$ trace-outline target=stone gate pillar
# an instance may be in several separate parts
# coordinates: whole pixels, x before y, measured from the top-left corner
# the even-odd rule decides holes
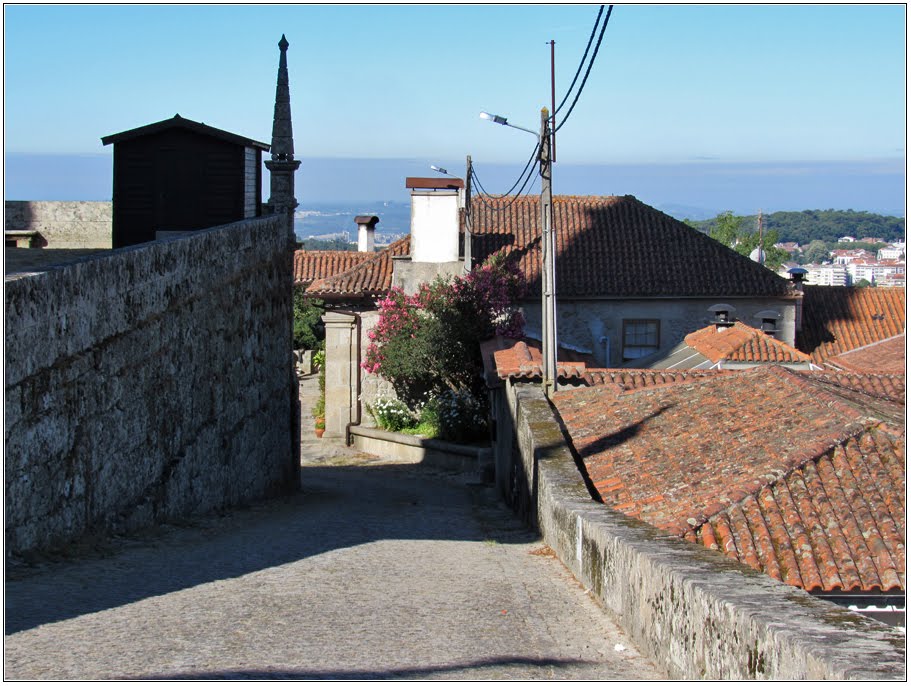
[[[355,317],[349,314],[327,311],[322,318],[325,325],[325,372],[326,438],[345,438],[347,425],[356,419],[357,397],[357,382],[359,372],[357,353],[357,323]]]

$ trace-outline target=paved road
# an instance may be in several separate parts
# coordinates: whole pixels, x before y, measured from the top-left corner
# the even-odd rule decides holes
[[[596,680],[665,679],[665,675],[638,653],[559,562],[472,475],[458,474],[361,454],[307,438],[300,494],[222,516],[208,517],[114,541],[102,552],[82,552],[72,559],[46,563],[37,569],[14,569],[6,584],[5,679],[229,678],[362,679],[563,679]]]

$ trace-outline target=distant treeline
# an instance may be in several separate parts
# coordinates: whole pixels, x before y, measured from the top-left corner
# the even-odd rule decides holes
[[[888,243],[905,239],[905,222],[904,218],[850,210],[806,210],[798,212],[777,212],[763,215],[763,230],[777,231],[779,242],[796,242],[803,246],[814,240],[819,240],[829,243],[837,242],[840,237],[851,236],[859,240],[866,237],[879,238]],[[688,224],[708,233],[715,227],[718,217],[701,221],[687,221]],[[746,224],[755,226],[757,221],[756,215],[739,217]]]

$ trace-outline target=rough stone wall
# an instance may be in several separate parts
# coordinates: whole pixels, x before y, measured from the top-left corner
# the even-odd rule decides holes
[[[112,248],[112,202],[66,201],[5,201],[5,230],[15,230],[38,231],[45,244],[35,247],[60,248]]]
[[[708,325],[712,317],[708,307],[724,302],[735,307],[734,317],[748,325],[758,328],[762,322],[753,318],[756,313],[767,310],[776,310],[783,314],[778,326],[782,329],[775,337],[793,346],[795,333],[795,301],[767,299],[713,299],[681,298],[677,299],[595,300],[558,301],[557,330],[561,341],[591,350],[600,366],[616,367],[622,365],[623,319],[660,319],[660,349],[668,348],[680,342],[688,334]],[[541,301],[523,302],[523,310],[529,329],[541,331]],[[604,338],[609,340],[610,360],[605,359],[606,352]]]
[[[300,436],[292,436],[291,249],[283,217],[264,217],[199,232],[186,236],[119,250],[81,262],[7,280],[5,298],[5,499],[7,553],[18,553],[57,546],[95,531],[123,531],[178,517],[212,511],[295,488],[299,479],[292,446]]]
[[[754,680],[819,680],[824,679],[901,680],[905,678],[905,634],[789,586],[705,548],[671,536],[591,500],[552,409],[539,388],[525,387],[505,390],[515,428],[515,447],[496,446],[507,455],[511,449],[517,461],[510,482],[526,485],[515,505],[531,507],[529,513],[548,545],[631,636],[640,649],[665,666],[672,679]]]

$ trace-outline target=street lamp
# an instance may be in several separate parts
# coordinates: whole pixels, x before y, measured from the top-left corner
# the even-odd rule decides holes
[[[557,390],[557,366],[556,361],[557,341],[555,287],[555,244],[553,227],[552,176],[550,118],[547,108],[541,108],[541,128],[539,133],[508,123],[507,118],[485,112],[480,112],[480,118],[527,132],[539,138],[540,153],[541,197],[542,253],[542,326],[543,390],[549,399]]]
[[[494,123],[525,131],[537,137],[539,133],[532,130],[512,124],[508,123],[507,118],[482,111],[479,116],[482,119],[488,120]]]

